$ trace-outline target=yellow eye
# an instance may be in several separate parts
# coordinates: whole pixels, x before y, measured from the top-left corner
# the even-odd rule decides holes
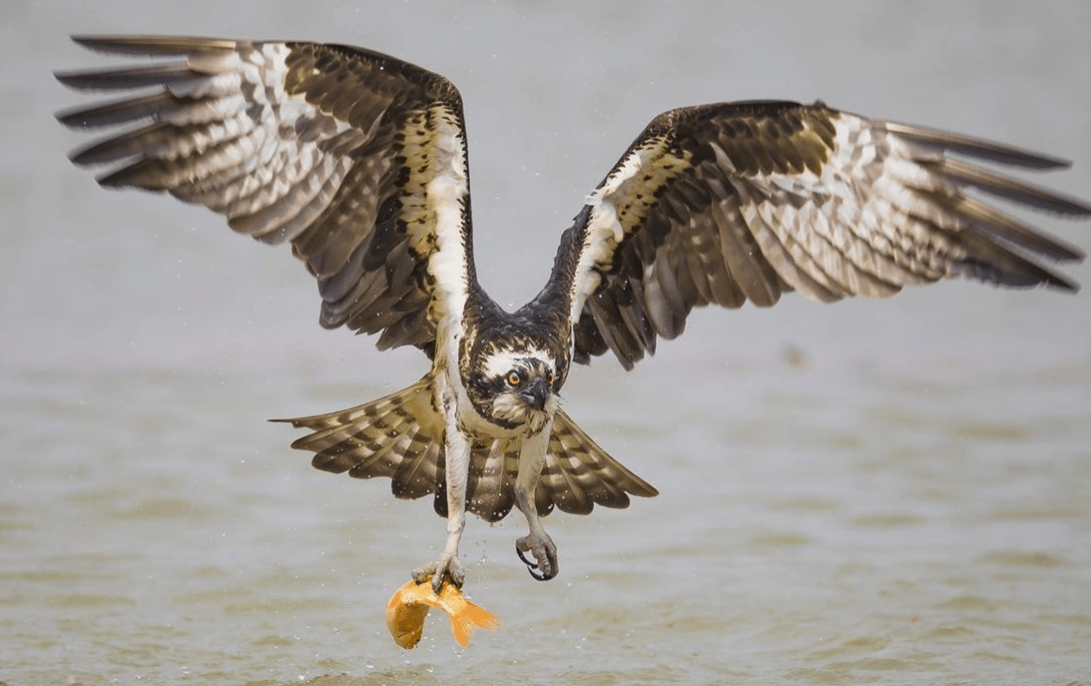
[[[519,373],[514,371],[508,373],[507,379],[507,383],[511,386],[516,387],[521,383],[521,377]]]
[[[556,376],[554,372],[550,369],[548,376],[548,384],[549,386],[553,386],[556,380]]]

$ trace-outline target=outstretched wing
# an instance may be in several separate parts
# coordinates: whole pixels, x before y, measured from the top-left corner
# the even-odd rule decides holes
[[[98,178],[100,185],[165,191],[184,201],[201,204],[225,216],[232,229],[268,243],[289,242],[317,280],[323,301],[320,323],[329,329],[344,325],[359,332],[381,333],[379,348],[412,344],[433,355],[436,321],[446,315],[461,316],[472,271],[467,153],[461,98],[454,86],[441,76],[381,54],[351,47],[300,42],[265,42],[175,37],[74,37],[75,42],[102,53],[168,58],[138,66],[56,74],[62,83],[78,90],[126,91],[127,98],[57,113],[58,119],[72,128],[124,127],[71,154],[77,165],[117,164],[115,169]]]
[[[562,240],[551,286],[566,288],[574,332],[574,360],[584,362],[611,349],[627,369],[655,348],[657,336],[678,337],[692,307],[713,304],[737,309],[747,300],[761,307],[774,305],[782,293],[795,290],[814,300],[829,302],[855,295],[885,298],[903,287],[962,275],[1005,286],[1046,285],[1076,291],[1077,285],[1042,263],[1082,259],[1083,253],[963,193],[966,186],[1037,209],[1081,217],[1091,214],[1089,205],[949,157],[947,153],[1033,169],[1064,167],[1068,163],[1027,151],[918,127],[871,120],[829,108],[822,103],[741,102],[676,109],[655,117],[599,186]]]

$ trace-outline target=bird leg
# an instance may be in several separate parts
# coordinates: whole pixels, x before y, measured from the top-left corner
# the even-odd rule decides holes
[[[462,432],[458,430],[457,421],[452,410],[449,414],[445,435],[445,473],[447,506],[446,541],[443,552],[437,560],[418,567],[411,575],[419,585],[431,575],[433,588],[438,595],[442,587],[445,578],[450,580],[456,587],[461,588],[465,579],[465,573],[458,558],[458,548],[461,536],[465,526],[465,504],[470,458],[470,446]]]
[[[551,419],[541,431],[528,437],[524,442],[520,454],[518,472],[514,489],[516,504],[528,521],[529,534],[516,540],[517,555],[527,566],[531,576],[540,581],[548,580],[554,578],[559,570],[556,546],[541,524],[534,498],[535,489],[543,467],[552,424]],[[524,553],[529,553],[533,556],[534,561],[528,560]]]
[[[458,545],[464,525],[464,517],[460,512],[459,521],[452,527],[454,518],[448,517],[447,535],[446,544],[443,552],[437,560],[418,567],[412,573],[412,578],[419,584],[431,577],[433,590],[438,594],[441,590],[444,580],[450,580],[456,587],[461,588],[465,579],[465,574],[458,557]]]

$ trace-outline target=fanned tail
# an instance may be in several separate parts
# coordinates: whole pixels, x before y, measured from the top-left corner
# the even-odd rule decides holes
[[[545,516],[555,508],[571,514],[590,514],[596,504],[613,508],[627,508],[630,503],[630,495],[649,497],[657,495],[658,491],[607,453],[592,439],[563,411],[558,411],[555,415],[545,462],[535,493],[536,507],[540,516]],[[520,443],[510,438],[499,438],[491,441],[475,441],[473,445],[467,491],[467,509],[492,523],[501,520],[510,512],[514,504],[514,485],[517,477]],[[444,503],[437,496],[437,514],[446,515]]]
[[[432,405],[432,385],[428,376],[416,383],[393,394],[359,406],[326,414],[298,418],[270,420],[313,430],[310,434],[291,443],[293,448],[315,452],[312,465],[319,469],[335,473],[347,472],[354,478],[391,477],[393,494],[400,498],[417,498],[433,493],[442,477],[440,462],[443,436],[442,420]]]
[[[562,410],[556,413],[544,467],[536,491],[536,505],[540,515],[547,514],[555,506],[566,513],[587,514],[591,512],[595,504],[613,508],[626,508],[630,503],[629,495],[651,497],[659,494],[656,489],[612,457],[592,439]]]
[[[348,409],[307,417],[271,420],[313,430],[293,443],[291,447],[314,452],[313,467],[358,478],[391,477],[394,496],[411,499],[435,493],[435,510],[441,516],[447,516],[443,440],[443,420],[432,404],[433,388],[427,376],[411,386],[380,399]],[[652,497],[659,492],[604,451],[563,411],[556,412],[546,459],[535,495],[537,511],[544,516],[556,508],[568,513],[589,514],[596,504],[614,508],[628,508],[630,495]],[[518,470],[519,442],[510,437],[472,442],[465,508],[490,522],[502,520],[514,506],[513,487]]]

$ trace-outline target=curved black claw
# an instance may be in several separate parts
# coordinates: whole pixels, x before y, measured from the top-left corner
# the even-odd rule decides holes
[[[528,572],[535,580],[542,581],[546,581],[551,579],[552,577],[545,575],[547,574],[536,572],[533,568],[528,567]]]
[[[517,555],[522,562],[528,567],[528,573],[536,580],[543,581],[549,580],[554,577],[543,572],[537,572],[538,566],[536,562],[527,559],[517,545],[516,547]]]
[[[519,548],[517,544],[516,546],[517,556],[528,568],[533,569],[538,569],[538,563],[529,560],[524,556],[523,552]]]
[[[535,579],[539,581],[545,581],[551,578],[544,573],[535,571],[539,568],[537,563],[529,560],[524,556],[522,551],[517,546],[517,554],[521,561],[527,566],[529,574]]]

